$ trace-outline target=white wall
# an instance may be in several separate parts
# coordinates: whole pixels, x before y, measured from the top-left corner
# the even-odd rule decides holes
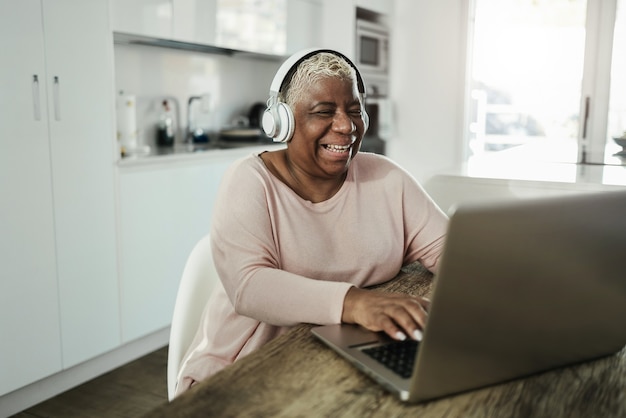
[[[419,180],[423,181],[432,175],[461,163],[463,151],[463,130],[464,94],[467,18],[467,0],[395,0],[391,44],[391,76],[390,85],[394,106],[396,127],[394,137],[387,142],[388,155],[411,172]]]
[[[211,99],[210,111],[203,124],[211,131],[218,131],[239,115],[246,115],[254,102],[266,102],[269,92],[269,85],[281,63],[280,59],[268,60],[216,55],[145,46],[122,45],[116,44],[114,48],[115,60],[115,83],[117,91],[122,90],[129,94],[136,95],[137,109],[136,113],[137,127],[144,144],[155,146],[156,125],[161,109],[160,104],[165,97],[173,97],[180,107],[180,125],[184,130],[187,126],[187,101],[190,96],[209,94]]]

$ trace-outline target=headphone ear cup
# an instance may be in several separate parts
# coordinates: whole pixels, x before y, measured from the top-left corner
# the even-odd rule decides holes
[[[266,135],[272,138],[275,138],[277,130],[277,122],[276,120],[274,106],[271,106],[266,109],[263,114],[262,119],[262,126],[264,131]]]
[[[275,142],[287,142],[292,138],[295,128],[295,122],[293,114],[287,103],[279,102],[273,105],[264,112],[262,120],[263,129],[268,136],[273,138]]]
[[[290,108],[286,103],[280,102],[276,104],[276,113],[278,117],[278,121],[279,125],[274,140],[277,142],[288,142],[292,137],[294,133],[295,127],[295,122],[293,113]]]

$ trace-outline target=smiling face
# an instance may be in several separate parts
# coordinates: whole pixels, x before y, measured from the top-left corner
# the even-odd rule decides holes
[[[295,131],[287,150],[289,160],[301,172],[312,178],[325,179],[343,178],[352,159],[358,152],[365,129],[362,108],[356,84],[353,80],[335,77],[323,77],[310,84],[303,93],[302,98],[292,107],[295,123]]]

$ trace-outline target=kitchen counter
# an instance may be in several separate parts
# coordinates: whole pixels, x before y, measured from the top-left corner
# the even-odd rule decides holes
[[[554,183],[562,185],[571,184],[578,188],[586,186],[598,188],[620,186],[626,186],[626,165],[610,165],[542,162],[527,163],[510,161],[499,162],[478,159],[473,160],[450,172],[445,173],[476,178],[512,180],[540,183]]]
[[[259,140],[257,141],[214,141],[203,144],[177,144],[172,147],[157,147],[151,148],[149,153],[129,155],[122,158],[117,163],[120,168],[128,167],[151,166],[157,164],[164,164],[181,163],[197,161],[203,161],[214,158],[230,158],[237,155],[244,155],[250,153],[259,153],[268,150],[275,150],[285,146],[285,144],[272,142],[265,140]]]
[[[443,210],[449,213],[458,205],[468,203],[483,203],[503,200],[547,197],[567,194],[609,191],[623,189],[626,185],[626,166],[592,165],[565,163],[539,163],[527,164],[519,163],[497,164],[487,164],[484,160],[480,163],[473,161],[458,167],[440,171],[427,179],[424,183],[424,188]]]

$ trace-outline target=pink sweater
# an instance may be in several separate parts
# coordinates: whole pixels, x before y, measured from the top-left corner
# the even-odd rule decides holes
[[[194,383],[203,380],[299,323],[332,324],[341,322],[344,297],[351,286],[364,287],[388,281],[396,275],[402,266],[417,260],[434,272],[443,246],[447,217],[432,201],[411,175],[387,158],[375,154],[359,153],[351,163],[347,177],[341,189],[329,200],[315,204],[304,200],[269,172],[258,155],[251,155],[233,164],[225,174],[219,191],[212,221],[211,237],[213,254],[220,280],[208,303],[196,336],[181,366],[177,394],[181,393]]]

